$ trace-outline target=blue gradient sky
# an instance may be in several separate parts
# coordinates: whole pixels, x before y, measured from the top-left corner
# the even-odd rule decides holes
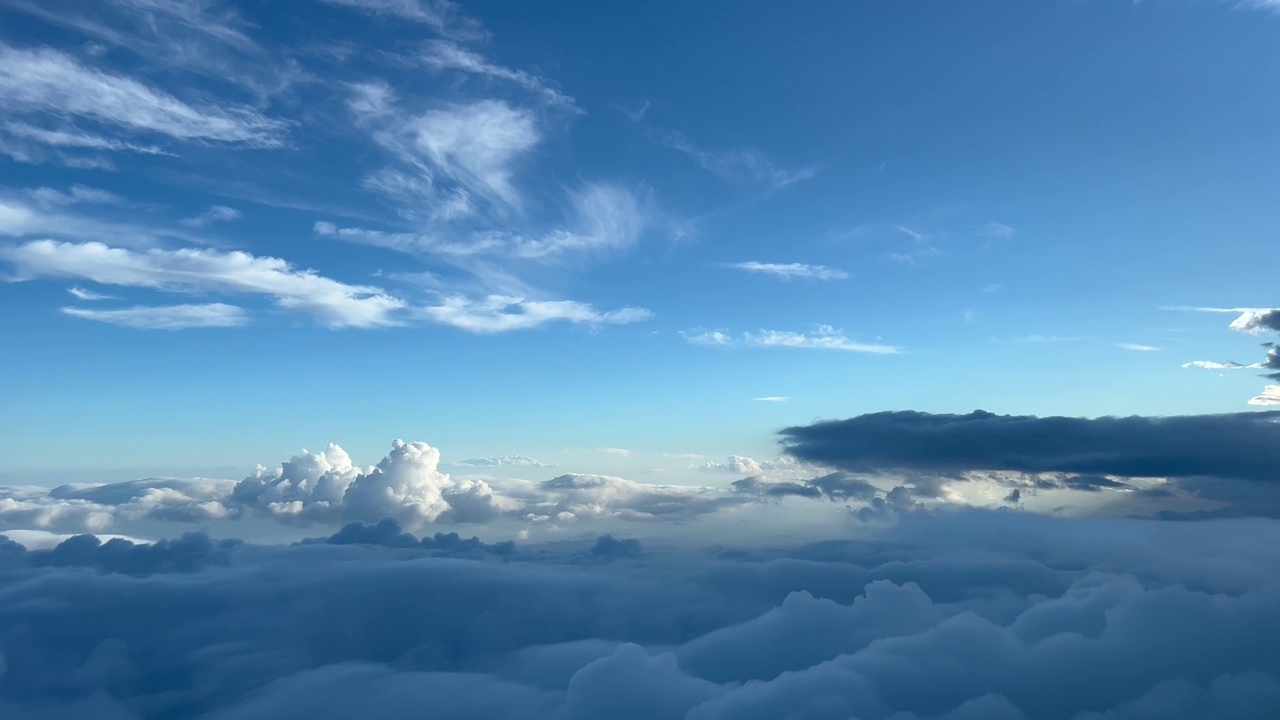
[[[690,465],[732,454],[773,457],[778,427],[881,410],[1085,415],[1211,413],[1244,410],[1263,385],[1256,372],[1183,368],[1191,360],[1258,362],[1258,338],[1228,330],[1232,315],[1167,308],[1271,308],[1279,259],[1280,19],[1270,8],[1210,0],[921,2],[727,3],[486,3],[464,7],[385,0],[171,5],[160,11],[139,2],[0,3],[0,386],[0,447],[9,481],[113,480],[144,474],[236,472],[333,441],[370,462],[397,436],[442,447],[445,462],[523,454],[572,470],[695,481]]]

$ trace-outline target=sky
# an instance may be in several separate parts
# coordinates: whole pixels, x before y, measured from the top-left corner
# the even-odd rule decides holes
[[[429,717],[588,720],[1272,720],[1280,711],[1280,320],[1274,268],[1280,267],[1280,4],[1273,0],[1056,0],[620,3],[411,0],[0,0],[0,474],[0,717],[21,720],[223,720]]]
[[[376,462],[394,438],[428,441],[451,463],[519,455],[582,472],[659,475],[672,484],[704,482],[686,456],[775,458],[779,427],[886,410],[1098,416],[1237,412],[1265,393],[1257,372],[1183,367],[1193,361],[1259,363],[1258,338],[1228,328],[1235,315],[1168,308],[1270,309],[1277,259],[1277,17],[1271,4],[1175,0],[1155,2],[812,3],[802,12],[775,4],[567,4],[550,9],[512,1],[465,6],[414,0],[243,3],[125,0],[98,3],[0,2],[0,280],[0,332],[12,342],[0,360],[4,481],[48,485],[178,474],[237,478],[260,465],[335,442],[364,462]]]

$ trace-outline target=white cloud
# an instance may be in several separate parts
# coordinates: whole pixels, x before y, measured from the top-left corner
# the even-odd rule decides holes
[[[1262,369],[1264,366],[1258,363],[1247,365],[1235,362],[1227,362],[1207,361],[1198,360],[1182,364],[1182,368],[1194,368],[1214,370],[1258,369]]]
[[[841,280],[849,278],[849,274],[845,271],[824,266],[799,263],[764,263],[751,261],[729,264],[729,267],[753,273],[769,274],[785,280],[797,278],[820,280]]]
[[[201,227],[218,222],[226,222],[235,220],[241,217],[241,212],[233,208],[221,205],[213,205],[203,212],[195,216],[178,221],[185,225],[191,227]]]
[[[154,145],[144,145],[100,136],[72,127],[57,129],[42,128],[23,123],[6,123],[3,127],[4,132],[13,137],[56,148],[68,148],[111,151],[123,151],[151,155],[164,155],[169,153]]]
[[[555,464],[546,463],[526,455],[475,458],[451,464],[457,467],[489,468],[506,466],[532,468],[548,468],[555,467]]]
[[[522,199],[512,182],[516,164],[538,144],[540,136],[533,114],[502,101],[489,99],[440,107],[415,116],[400,109],[391,89],[383,83],[364,83],[353,86],[348,105],[362,124],[370,129],[373,139],[413,173],[396,170],[375,172],[365,181],[368,188],[388,192],[395,199],[417,196],[447,205],[454,216],[474,210],[473,197],[479,196],[507,207],[521,207]],[[453,187],[441,187],[442,180],[453,183]]]
[[[622,457],[629,457],[633,454],[631,450],[620,448],[601,448],[599,452],[606,454]]]
[[[591,184],[570,195],[572,210],[569,229],[554,230],[534,239],[506,231],[484,231],[458,236],[438,231],[431,233],[387,232],[356,227],[341,227],[326,221],[316,222],[313,229],[318,235],[419,256],[432,256],[455,260],[484,255],[517,260],[552,260],[568,254],[620,250],[635,244],[649,221],[633,193],[619,187],[605,184]]]
[[[633,323],[649,319],[653,315],[647,310],[635,307],[602,312],[585,303],[565,300],[531,300],[512,296],[490,295],[480,299],[457,296],[444,297],[438,305],[419,308],[420,314],[428,320],[478,334],[488,334],[533,328],[547,323],[562,322],[595,326]]]
[[[1117,343],[1116,346],[1121,349],[1138,352],[1159,352],[1160,348],[1147,345],[1132,343]]]
[[[1260,309],[1258,310],[1246,310],[1235,320],[1230,324],[1230,328],[1236,331],[1254,335],[1270,332],[1280,332],[1280,310],[1270,309]]]
[[[107,310],[72,307],[61,308],[63,313],[74,317],[139,329],[158,330],[176,330],[196,328],[220,328],[239,327],[247,324],[250,320],[242,308],[220,303],[164,306],[137,306],[128,308]]]
[[[78,286],[73,286],[66,291],[81,301],[101,301],[115,299],[111,296],[85,289]]]
[[[767,396],[765,397],[761,397],[753,398],[753,400],[759,402],[782,403],[790,401],[792,398],[785,396]]]
[[[0,44],[0,107],[9,115],[80,117],[129,131],[161,134],[177,140],[219,142],[260,147],[283,146],[286,123],[266,117],[253,108],[242,106],[192,106],[170,95],[129,78],[86,67],[73,57],[51,49],[27,50]]]
[[[1250,399],[1247,404],[1257,406],[1280,406],[1280,385],[1269,385],[1264,388],[1261,394]]]
[[[52,277],[78,278],[105,285],[151,288],[171,292],[216,292],[267,295],[281,307],[310,314],[332,327],[375,327],[397,324],[395,314],[407,305],[403,300],[387,295],[381,288],[345,284],[308,270],[297,270],[281,259],[255,256],[242,251],[226,252],[210,249],[149,250],[137,251],[110,247],[99,242],[73,243],[38,240],[14,247],[0,248],[0,257],[14,264],[19,278]]]
[[[901,354],[901,348],[880,344],[861,343],[846,337],[843,333],[828,325],[818,325],[812,333],[771,330],[763,330],[756,332],[743,332],[737,336],[721,331],[682,331],[681,335],[691,344],[709,346],[732,347],[820,349],[875,354]]]
[[[492,63],[479,54],[461,47],[453,42],[438,40],[428,42],[421,59],[429,67],[436,70],[455,70],[507,81],[518,85],[543,97],[548,104],[560,106],[575,112],[581,112],[574,103],[573,99],[550,87],[546,81],[521,70],[516,70]]]
[[[772,190],[779,190],[811,178],[816,174],[816,168],[806,167],[795,169],[784,168],[758,149],[747,147],[719,152],[708,151],[697,146],[691,140],[679,133],[669,132],[659,134],[656,138],[660,144],[685,154],[706,170],[726,180],[764,185]]]
[[[353,8],[370,14],[402,19],[426,25],[444,36],[460,39],[471,39],[482,37],[484,33],[479,23],[463,15],[458,5],[448,0],[319,0],[325,3]]]

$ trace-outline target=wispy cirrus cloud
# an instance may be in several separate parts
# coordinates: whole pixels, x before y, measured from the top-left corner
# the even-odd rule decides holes
[[[1116,343],[1116,347],[1122,349],[1135,352],[1159,352],[1160,348],[1148,345],[1133,343]]]
[[[840,331],[829,325],[819,325],[810,333],[772,330],[750,331],[734,334],[718,330],[681,331],[681,335],[691,344],[707,346],[728,347],[780,348],[832,350],[861,353],[890,355],[902,353],[902,348],[882,344],[858,342],[846,336]]]
[[[403,109],[391,87],[379,81],[354,84],[348,105],[360,125],[369,132],[372,140],[401,164],[370,174],[365,187],[383,192],[397,200],[416,198],[419,203],[444,206],[445,211],[435,215],[450,218],[474,214],[478,199],[497,205],[495,209],[520,208],[523,198],[512,183],[517,165],[542,139],[533,113],[500,100],[487,99],[438,107],[416,115]]]
[[[727,267],[750,273],[770,275],[784,280],[801,279],[821,280],[825,281],[847,279],[850,275],[845,271],[821,265],[798,263],[766,263],[749,261],[745,262],[726,264]]]
[[[92,302],[95,301],[101,301],[114,299],[113,296],[108,295],[85,289],[78,286],[73,286],[66,291],[79,300]]]
[[[753,398],[753,401],[759,402],[778,403],[790,402],[791,398],[787,396],[766,396],[764,397],[759,397]]]
[[[198,215],[180,220],[181,224],[191,227],[202,227],[219,222],[228,222],[241,218],[240,211],[230,207],[221,205],[214,205]]]
[[[210,303],[163,306],[137,306],[120,309],[95,309],[75,307],[62,307],[63,313],[74,317],[137,329],[154,330],[179,330],[197,328],[225,328],[238,327],[248,324],[250,318],[242,308],[222,303]]]
[[[549,81],[526,72],[493,63],[480,54],[447,40],[436,40],[427,42],[420,60],[428,67],[438,71],[453,70],[512,83],[541,97],[548,104],[577,113],[583,112],[572,99],[550,85]]]
[[[0,248],[0,258],[14,265],[17,280],[42,277],[82,279],[104,285],[155,289],[167,292],[194,293],[214,292],[268,296],[281,308],[308,313],[330,327],[375,327],[399,324],[398,313],[406,307],[406,302],[372,286],[349,285],[308,270],[298,270],[279,258],[259,257],[243,251],[226,252],[210,249],[151,249],[140,251],[111,247],[99,242],[76,243],[39,240],[12,247]]]
[[[529,237],[509,231],[493,230],[458,233],[445,229],[436,229],[429,232],[389,232],[356,227],[341,227],[326,221],[316,222],[313,227],[315,234],[348,242],[382,248],[411,255],[458,260],[479,256],[489,256],[517,260],[551,260],[570,254],[624,249],[634,244],[650,222],[646,212],[633,193],[619,186],[597,183],[588,185],[569,194],[570,215],[566,220],[566,227],[549,231],[535,237]]]
[[[705,170],[728,181],[761,185],[770,190],[779,190],[812,178],[817,174],[817,168],[812,166],[789,168],[782,166],[759,149],[748,147],[719,151],[712,151],[700,147],[683,134],[671,131],[650,133],[657,143],[686,155]]]
[[[252,147],[278,148],[284,144],[288,126],[287,122],[267,117],[252,107],[236,105],[189,104],[165,92],[128,77],[88,67],[72,56],[49,48],[30,49],[0,44],[0,112],[10,120],[30,123],[48,116],[83,119],[117,131],[160,135],[172,140],[222,143]],[[39,134],[27,132],[28,139],[39,139]],[[21,123],[19,127],[39,127]]]
[[[429,321],[477,334],[491,334],[535,328],[550,323],[563,323],[591,326],[628,324],[648,320],[653,314],[645,309],[631,307],[601,312],[588,303],[566,300],[534,300],[512,296],[490,295],[480,298],[461,296],[446,296],[436,304],[415,309],[418,315]]]
[[[472,18],[468,17],[457,4],[448,0],[319,0],[327,4],[348,7],[371,15],[406,20],[427,26],[442,36],[462,40],[483,38],[485,33],[480,24]]]

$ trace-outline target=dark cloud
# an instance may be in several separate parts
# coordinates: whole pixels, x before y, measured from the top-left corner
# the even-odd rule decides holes
[[[845,420],[787,428],[781,432],[788,453],[798,459],[857,472],[897,469],[950,473],[972,470],[1002,470],[1029,473],[1059,472],[1082,476],[1173,477],[1209,476],[1258,481],[1280,480],[1280,423],[1273,422],[1280,413],[1268,412],[1169,417],[1107,417],[1092,419],[1062,417],[1002,416],[982,411],[961,415],[903,411],[868,414]]]
[[[732,486],[739,492],[762,495],[769,497],[789,497],[824,498],[835,501],[870,501],[879,494],[879,490],[868,482],[840,471],[802,482],[788,481],[769,481],[756,476],[744,478],[733,482]]]
[[[1251,519],[1187,523],[1049,518],[1020,512],[915,512],[868,539],[742,550],[640,545],[615,537],[519,552],[509,562],[435,555],[440,536],[416,540],[393,522],[351,524],[323,542],[273,547],[189,537],[150,546],[69,540],[51,551],[29,551],[0,540],[0,717],[142,719],[200,717],[220,720],[433,717],[583,720],[603,718],[906,720],[1088,720],[1272,718],[1280,705],[1280,656],[1270,638],[1280,635],[1280,521]],[[628,562],[582,562],[589,556]]]

